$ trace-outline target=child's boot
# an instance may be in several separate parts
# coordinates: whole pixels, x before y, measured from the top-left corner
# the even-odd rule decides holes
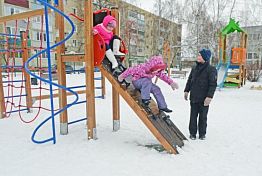
[[[122,72],[120,68],[118,67],[114,68],[112,68],[112,72],[113,76],[118,77]]]
[[[119,39],[114,39],[113,44],[113,51],[114,55],[119,56],[125,56],[125,54],[119,51],[121,42]]]
[[[148,107],[150,102],[150,99],[142,99],[142,102],[144,106]]]
[[[172,111],[173,110],[167,108],[167,107],[165,108],[160,109],[158,110],[163,111],[167,113],[171,113]]]

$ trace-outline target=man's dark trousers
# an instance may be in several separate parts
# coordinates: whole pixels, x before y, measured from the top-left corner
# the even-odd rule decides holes
[[[199,131],[199,136],[202,136],[206,134],[207,122],[207,117],[209,106],[204,106],[204,104],[203,102],[195,103],[190,102],[191,107],[190,120],[189,127],[189,131],[191,135],[196,135],[197,133],[197,119],[199,115],[198,129]]]

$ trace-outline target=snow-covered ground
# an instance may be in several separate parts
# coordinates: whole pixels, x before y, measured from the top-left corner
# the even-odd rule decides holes
[[[103,176],[107,175],[114,176],[165,176],[169,175],[186,176],[222,176],[262,176],[262,134],[261,130],[262,124],[262,91],[249,89],[253,83],[248,83],[241,89],[224,89],[217,91],[209,110],[207,137],[205,141],[187,141],[182,149],[179,149],[180,155],[171,155],[164,152],[160,153],[155,150],[143,146],[147,144],[158,144],[158,142],[127,104],[121,98],[121,130],[117,132],[112,132],[111,85],[107,81],[106,99],[96,99],[97,140],[87,140],[87,131],[85,122],[69,125],[69,134],[65,136],[59,135],[59,119],[56,120],[57,144],[48,143],[40,145],[34,144],[31,140],[31,134],[37,125],[50,115],[48,111],[42,111],[38,119],[29,125],[21,122],[18,113],[14,113],[8,118],[0,120],[0,176],[51,176],[94,175]],[[169,106],[174,111],[171,115],[172,120],[184,134],[188,137],[189,103],[183,100],[183,90],[187,79],[176,79],[180,86],[179,91],[174,91],[167,85],[160,81],[158,83],[163,91]],[[85,104],[72,107],[69,111],[69,117],[70,121],[85,117]],[[84,74],[68,75],[68,85],[84,85]],[[49,138],[51,134],[51,123],[47,123],[37,134],[37,139]],[[32,115],[22,112],[23,118],[29,120]],[[42,105],[48,108],[49,100],[45,100]],[[83,100],[85,95],[79,96]],[[255,85],[261,85],[261,81]],[[74,100],[71,96],[68,100]],[[101,91],[97,91],[98,96]]]

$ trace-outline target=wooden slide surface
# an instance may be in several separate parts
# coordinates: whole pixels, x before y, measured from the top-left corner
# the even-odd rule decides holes
[[[168,117],[168,119],[164,119],[159,116],[166,115],[164,114],[159,114],[159,111],[156,103],[152,100],[151,101],[149,106],[153,113],[153,114],[157,116],[156,118],[152,116],[152,115],[141,106],[140,92],[135,89],[131,86],[127,88],[119,83],[116,79],[117,78],[113,77],[111,73],[107,67],[102,65],[100,68],[101,73],[107,78],[115,89],[123,98],[127,103],[133,110],[146,126],[163,146],[167,152],[171,153],[176,154],[178,153],[177,148],[177,146],[182,147],[184,144],[183,140],[187,140],[186,138],[174,124]]]

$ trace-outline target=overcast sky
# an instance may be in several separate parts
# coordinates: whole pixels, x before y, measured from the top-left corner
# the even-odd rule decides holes
[[[137,5],[141,8],[146,10],[152,12],[153,8],[154,0],[137,0]],[[124,0],[126,1],[133,4],[132,1],[133,0]],[[136,5],[135,3],[134,5]]]

